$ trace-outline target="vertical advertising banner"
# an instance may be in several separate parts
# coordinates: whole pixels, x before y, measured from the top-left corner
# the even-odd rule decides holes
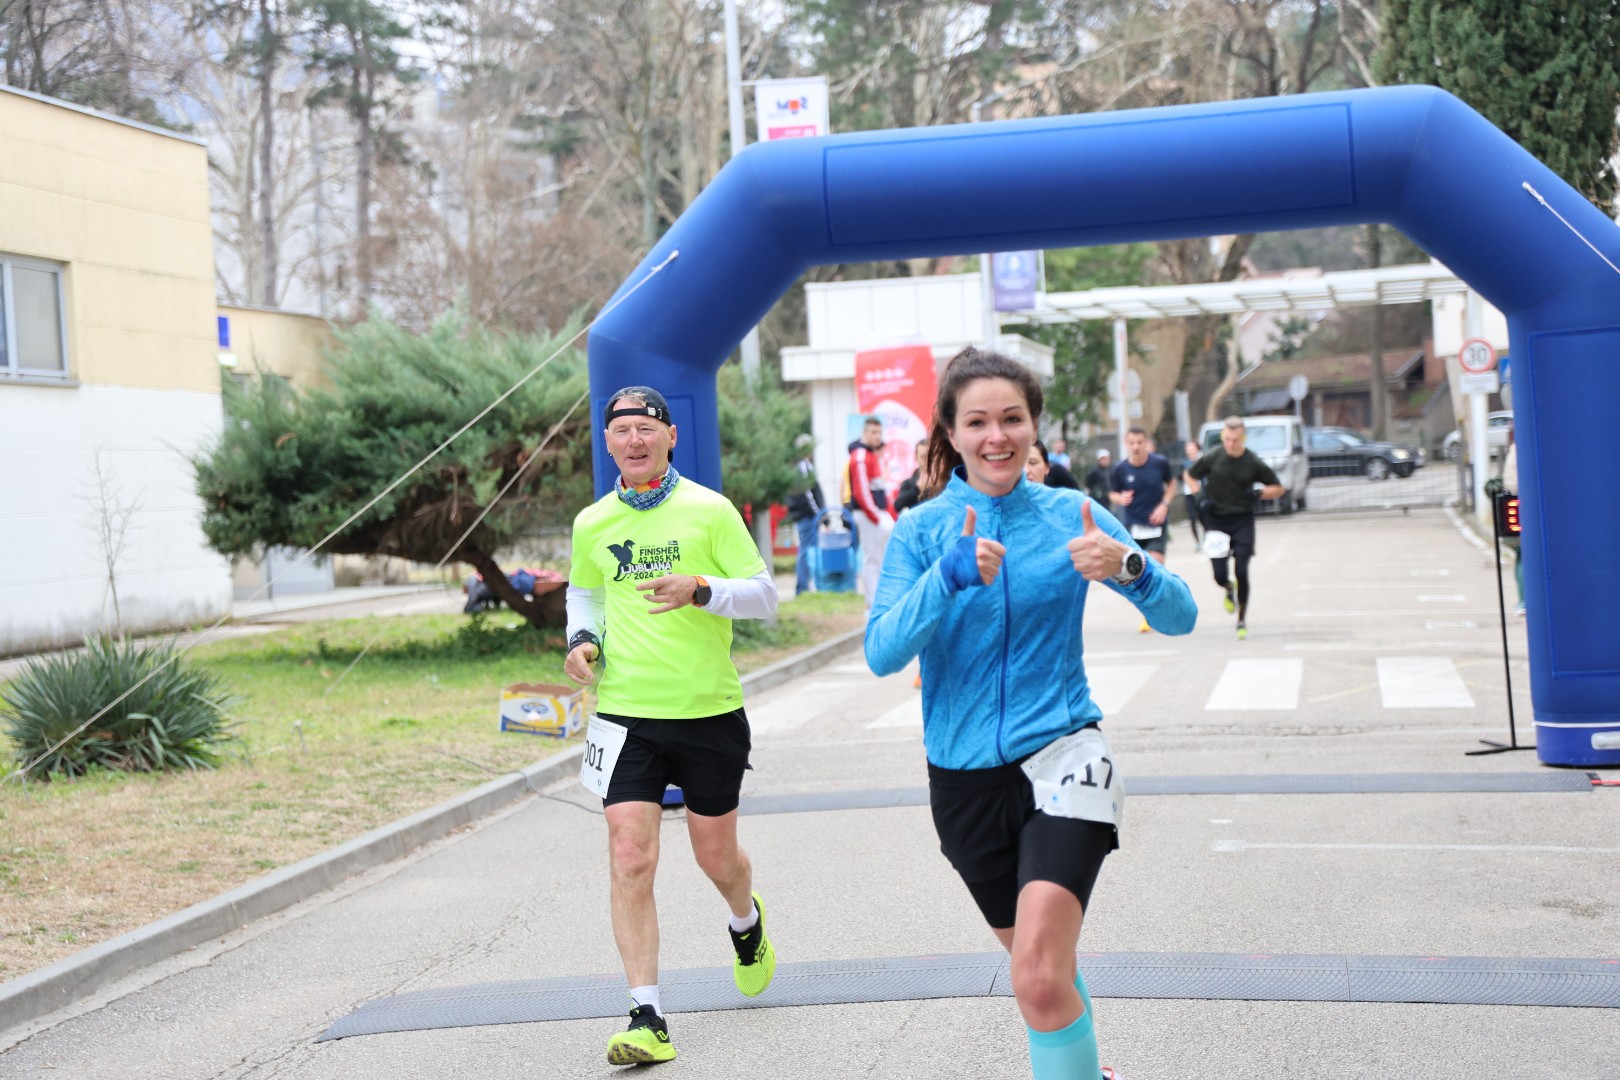
[[[830,132],[829,115],[829,95],[826,77],[758,81],[754,85],[758,142],[766,142],[780,139],[825,135]]]
[[[881,455],[886,480],[892,492],[917,469],[916,443],[928,436],[937,390],[937,377],[932,347],[925,345],[906,346],[859,351],[855,358],[855,378],[858,408],[862,416],[875,415],[883,421],[884,445]]]
[[[1039,253],[1035,251],[994,253],[991,257],[995,311],[1003,312],[1024,311],[1034,309],[1039,281]]]

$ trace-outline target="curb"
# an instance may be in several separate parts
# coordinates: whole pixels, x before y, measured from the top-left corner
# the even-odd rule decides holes
[[[571,773],[584,750],[581,744],[458,796],[167,917],[74,954],[44,968],[0,984],[0,1032],[17,1028],[81,999],[142,968],[229,933],[326,890],[355,875],[398,858]],[[814,670],[859,647],[865,632],[859,628],[742,677],[744,692],[762,692]]]

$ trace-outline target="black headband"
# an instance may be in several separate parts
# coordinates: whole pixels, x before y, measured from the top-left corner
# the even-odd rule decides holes
[[[667,410],[649,405],[644,407],[624,408],[609,411],[605,418],[608,422],[621,417],[652,417],[661,421],[668,425],[670,422]]]

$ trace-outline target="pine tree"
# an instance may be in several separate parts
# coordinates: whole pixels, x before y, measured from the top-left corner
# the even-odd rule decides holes
[[[377,320],[340,332],[338,349],[327,359],[331,386],[296,391],[274,376],[261,376],[242,389],[226,385],[227,423],[217,448],[195,460],[205,535],[213,549],[227,556],[251,555],[266,546],[312,547],[574,336],[577,326],[563,327],[554,337],[497,335],[451,314],[419,336]],[[434,564],[447,556],[473,565],[498,597],[535,625],[562,625],[561,591],[531,603],[513,588],[494,558],[497,551],[545,526],[566,526],[590,498],[591,417],[586,403],[568,412],[586,387],[584,357],[570,349],[322,548],[325,553],[395,556]],[[523,474],[482,522],[461,538],[518,472]],[[533,460],[548,432],[561,422],[556,433]]]
[[[1425,83],[1443,88],[1470,105],[1608,213],[1617,188],[1611,160],[1620,144],[1615,114],[1620,101],[1620,0],[1390,0],[1386,0],[1375,72],[1382,83]]]

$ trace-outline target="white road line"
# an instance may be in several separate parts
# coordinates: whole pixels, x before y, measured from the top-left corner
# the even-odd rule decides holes
[[[921,697],[920,692],[903,703],[889,710],[876,719],[866,724],[866,729],[873,729],[903,727],[921,727],[923,723]]]
[[[1297,611],[1293,613],[1295,618],[1340,618],[1365,616],[1383,618],[1393,616],[1428,616],[1433,614],[1433,610],[1396,610],[1383,609],[1375,610]],[[1480,609],[1448,612],[1457,615],[1495,615],[1497,609]]]
[[[1108,665],[1093,667],[1088,666],[1086,670],[1091,697],[1106,716],[1112,716],[1123,710],[1129,701],[1149,680],[1158,668],[1155,664],[1138,665]]]
[[[1312,652],[1385,651],[1388,647],[1387,643],[1358,643],[1287,643],[1282,646],[1284,652]],[[1483,651],[1500,652],[1500,645],[1475,642],[1431,641],[1403,643],[1402,649],[1440,648],[1463,651]],[[1523,659],[1519,655],[1514,659]]]
[[[1466,602],[1466,596],[1462,594],[1421,594],[1416,598],[1420,602]]]
[[[853,675],[857,674],[870,675],[870,670],[864,662],[844,663],[829,666],[826,670],[828,674],[847,675]]]
[[[1231,853],[1258,850],[1384,851],[1507,853],[1594,854],[1612,855],[1620,853],[1620,848],[1541,845],[1398,844],[1376,843],[1258,843],[1239,840],[1218,840],[1211,843],[1211,851]]]
[[[1180,651],[1173,649],[1134,649],[1130,650],[1102,651],[1085,650],[1083,658],[1086,663],[1099,660],[1130,660],[1149,657],[1166,657],[1180,655]]]
[[[1363,591],[1371,589],[1431,589],[1437,587],[1437,583],[1431,582],[1403,582],[1399,583],[1383,582],[1349,584],[1345,583],[1323,584],[1305,584],[1298,587],[1305,590],[1350,590]]]
[[[1451,660],[1446,657],[1404,657],[1377,657],[1376,664],[1383,707],[1393,709],[1418,708],[1473,708],[1475,703]]]
[[[1205,710],[1290,710],[1297,709],[1304,661],[1291,659],[1275,660],[1232,660],[1227,663],[1218,682],[1206,703]]]
[[[1479,624],[1472,620],[1425,620],[1424,626],[1425,630],[1465,629],[1466,630],[1479,629]]]

